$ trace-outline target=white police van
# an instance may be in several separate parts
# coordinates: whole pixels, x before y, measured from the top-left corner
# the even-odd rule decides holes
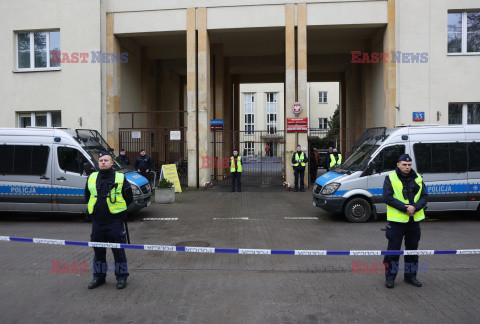
[[[99,151],[107,151],[111,148],[96,130],[79,129],[75,130],[52,128],[0,128],[0,211],[51,212],[82,213],[86,211],[86,204],[84,198],[84,190],[88,175],[98,169]],[[134,202],[127,207],[131,212],[150,205],[152,192],[148,180],[142,176],[134,172],[132,168],[126,168],[115,162],[113,167],[115,171],[124,173],[133,190]]]
[[[480,125],[469,125],[467,126],[426,126],[404,127],[392,129],[380,128],[368,129],[354,145],[357,149],[343,164],[318,178],[313,187],[313,205],[333,213],[342,213],[351,222],[364,222],[378,213],[386,213],[386,205],[382,197],[384,178],[395,169],[398,158],[405,153],[409,154],[413,161],[413,169],[422,176],[428,191],[429,197],[427,206],[429,211],[478,210],[480,201]]]

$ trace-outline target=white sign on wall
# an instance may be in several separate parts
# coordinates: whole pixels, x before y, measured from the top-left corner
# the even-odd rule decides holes
[[[139,131],[134,131],[130,132],[132,133],[132,138],[135,139],[140,139],[141,137],[141,132]]]
[[[170,140],[181,140],[181,132],[179,131],[170,131]]]

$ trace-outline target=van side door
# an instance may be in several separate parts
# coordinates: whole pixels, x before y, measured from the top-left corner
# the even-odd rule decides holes
[[[403,144],[395,144],[383,147],[379,153],[372,160],[375,164],[375,168],[372,173],[372,174],[367,177],[368,189],[373,195],[373,203],[376,205],[377,213],[386,213],[386,206],[383,199],[383,186],[386,176],[391,173],[391,171],[395,170],[397,163],[399,157],[407,152],[406,144],[402,143]]]
[[[467,133],[466,136],[467,145],[468,165],[468,181],[469,191],[468,196],[467,209],[472,210],[477,210],[480,200],[480,142],[474,142],[478,140],[478,133]]]
[[[86,209],[86,204],[84,198],[84,189],[88,176],[83,170],[84,163],[90,163],[84,155],[79,149],[73,146],[63,145],[59,145],[55,147],[53,188],[54,186],[54,209],[62,212],[83,213]]]
[[[414,167],[417,172],[422,175],[423,179],[428,191],[428,210],[433,211],[460,210],[465,210],[467,206],[468,192],[467,154],[464,134],[448,134],[449,138],[442,141],[417,142],[413,144],[412,149],[414,156]]]
[[[0,146],[0,211],[8,211],[43,212],[52,211],[52,146],[43,144],[25,144],[6,144]]]

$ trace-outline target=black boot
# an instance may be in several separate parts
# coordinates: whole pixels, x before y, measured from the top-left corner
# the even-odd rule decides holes
[[[127,282],[126,279],[120,279],[117,281],[117,285],[116,288],[119,289],[123,289],[127,286]]]
[[[408,277],[404,278],[404,282],[408,283],[416,287],[421,287],[422,285],[423,284],[419,281],[418,281],[416,277],[414,277],[406,278]]]
[[[387,288],[394,288],[394,280],[390,279],[387,279],[386,282],[386,284],[385,284]]]
[[[91,283],[88,285],[88,289],[94,289],[105,283],[105,279],[93,279]]]

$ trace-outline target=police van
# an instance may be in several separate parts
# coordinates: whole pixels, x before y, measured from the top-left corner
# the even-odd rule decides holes
[[[376,215],[386,213],[386,205],[383,199],[383,184],[386,176],[395,170],[398,159],[402,154],[408,153],[413,161],[412,168],[422,176],[428,191],[428,211],[444,211],[479,210],[480,198],[480,125],[469,125],[467,126],[426,126],[404,127],[392,129],[374,128],[366,130],[354,146],[355,152],[339,166],[318,178],[313,187],[313,205],[333,213],[341,213],[351,222],[364,222]]]
[[[0,211],[45,212],[55,212],[82,213],[86,211],[86,203],[84,199],[84,189],[89,174],[98,170],[99,151],[109,151],[110,147],[97,131],[93,130],[81,129],[74,130],[53,128],[0,128]],[[118,172],[124,173],[132,188],[134,198],[134,202],[128,206],[128,210],[133,211],[149,206],[151,201],[152,190],[146,178],[119,164],[115,161],[113,169]]]

